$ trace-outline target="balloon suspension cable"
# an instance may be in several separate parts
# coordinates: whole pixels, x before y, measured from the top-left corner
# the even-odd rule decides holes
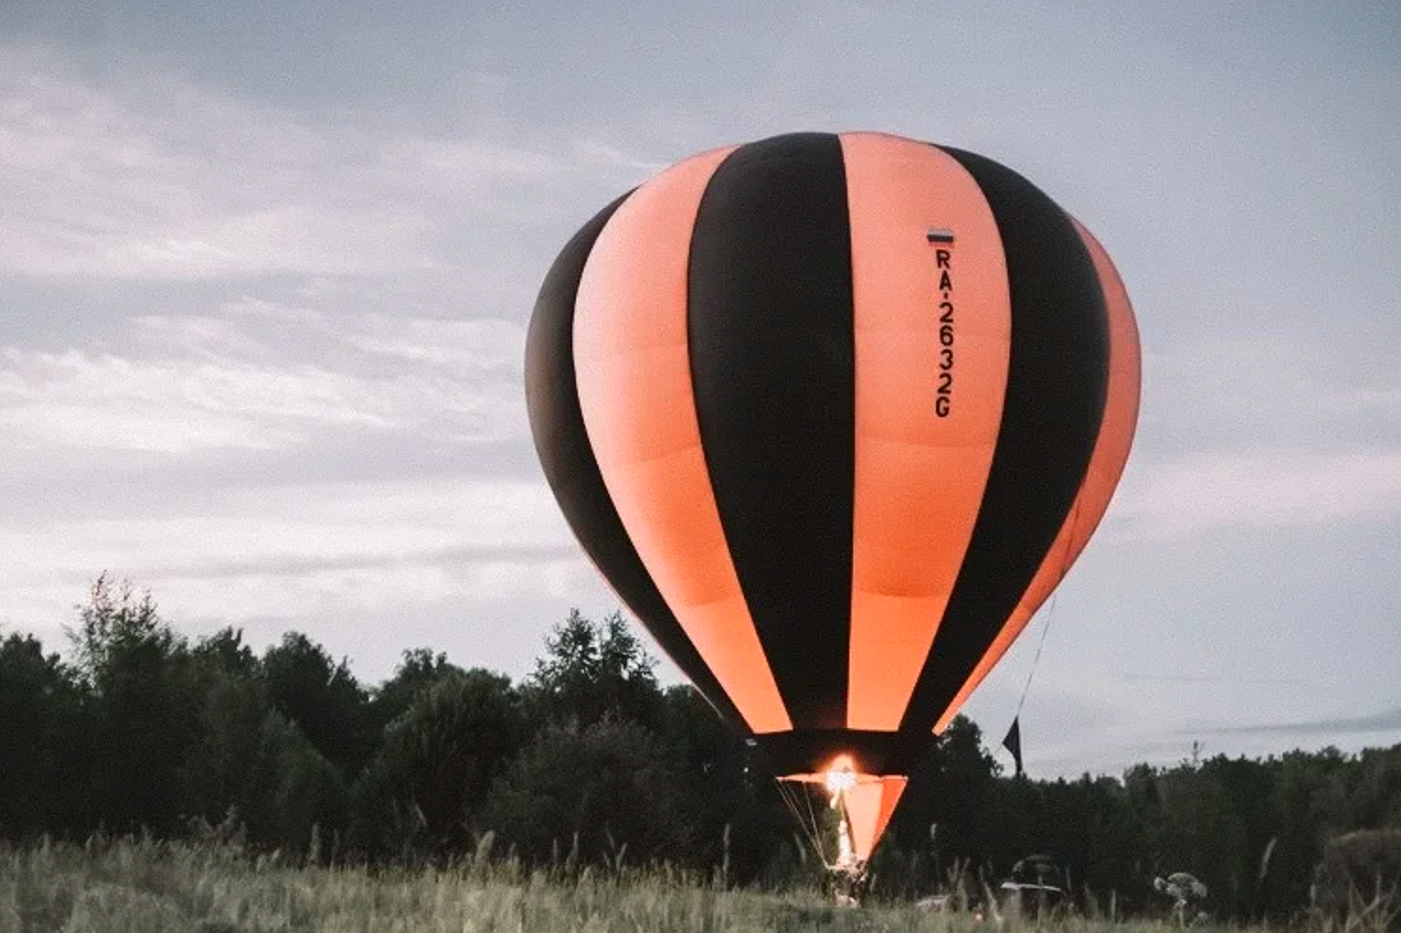
[[[812,810],[810,796],[803,785],[793,789],[786,788],[784,779],[775,778],[775,785],[783,802],[802,830],[813,851],[825,866],[827,861],[816,818]],[[801,794],[806,801],[807,818],[806,818],[795,797]]]
[[[1020,716],[1041,658],[1054,617],[1059,594],[1058,588],[1052,594],[1039,642],[1021,694],[1014,712],[1013,723]],[[1057,577],[1057,583],[1063,580],[1072,561],[1071,552],[1079,517],[1081,504],[1077,499],[1070,521],[1070,532],[1067,536]]]
[[[1036,652],[1013,716],[1014,721],[1019,716],[1028,695],[1030,687],[1040,660],[1055,611],[1058,593],[1053,593],[1050,602]]]
[[[826,864],[826,858],[825,849],[821,837],[819,820],[812,806],[812,795],[804,784],[801,791],[808,815],[819,858]]]

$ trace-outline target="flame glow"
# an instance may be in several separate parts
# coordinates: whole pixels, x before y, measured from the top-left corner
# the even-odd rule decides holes
[[[825,774],[824,782],[827,789],[832,796],[832,805],[836,807],[836,803],[842,792],[854,786],[857,782],[857,777],[852,768],[852,762],[849,756],[843,755],[833,760]]]

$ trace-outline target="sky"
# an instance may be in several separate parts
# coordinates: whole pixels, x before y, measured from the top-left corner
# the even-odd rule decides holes
[[[1246,754],[1401,743],[1401,46],[1401,6],[1387,2],[1199,4],[755,3],[372,3],[367,0],[5,0],[0,20],[0,622],[59,648],[91,581],[104,570],[151,591],[164,616],[192,638],[233,624],[259,649],[293,629],[307,632],[370,684],[390,675],[403,648],[429,645],[459,663],[524,675],[571,606],[600,616],[618,605],[567,532],[533,455],[521,386],[525,326],[543,273],[573,231],[610,199],[690,153],[794,130],[881,130],[974,150],[1015,167],[1091,228],[1116,260],[1136,309],[1144,348],[1143,403],[1136,446],[1105,523],[1056,595],[965,709],[996,740],[1008,726],[1045,633],[1021,720],[1027,768],[1035,776],[1116,773],[1136,762],[1175,763],[1193,754]]]

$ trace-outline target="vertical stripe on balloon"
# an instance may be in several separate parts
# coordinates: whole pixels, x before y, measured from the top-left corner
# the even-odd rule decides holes
[[[932,147],[891,136],[864,133],[842,135],[850,204],[855,336],[855,475],[848,726],[854,729],[898,729],[955,583],[981,502],[998,434],[1007,368],[1011,325],[1006,266],[996,223],[977,182],[955,159]]]
[[[643,185],[617,210],[602,231],[583,269],[577,297],[574,348],[580,404],[588,434],[607,490],[638,554],[693,645],[753,731],[766,732],[789,729],[791,722],[751,619],[722,528],[697,421],[687,334],[687,265],[692,225],[703,190],[727,152],[721,150],[686,160]]]
[[[845,724],[849,633],[853,456],[853,327],[850,232],[842,151],[836,135],[795,133],[740,147],[717,168],[701,199],[690,249],[688,332],[696,409],[706,462],[733,563],[772,672],[795,726],[837,728]]]
[[[1098,436],[1085,477],[1069,515],[1027,591],[997,637],[935,726],[940,732],[1013,643],[1086,546],[1107,509],[1125,465],[1130,450],[1138,414],[1140,391],[1140,360],[1139,339],[1132,309],[1124,285],[1106,252],[1088,230],[1076,222],[1076,228],[1092,258],[1104,295],[1109,321],[1109,388]]]
[[[533,439],[545,476],[576,539],[618,596],[644,623],[661,648],[721,714],[732,719],[738,713],[680,625],[639,558],[607,492],[587,436],[577,392],[573,342],[576,297],[583,268],[601,230],[627,195],[614,201],[582,227],[560,253],[544,279],[528,328],[525,357],[526,401]]]
[[[1012,308],[1011,348],[1005,398],[995,453],[973,535],[929,657],[902,725],[908,728],[932,728],[994,640],[1047,555],[1084,480],[1100,424],[1107,392],[1109,328],[1103,293],[1088,251],[1068,216],[1044,194],[1014,172],[984,157],[950,148],[945,150],[973,174],[993,211],[1005,248]]]

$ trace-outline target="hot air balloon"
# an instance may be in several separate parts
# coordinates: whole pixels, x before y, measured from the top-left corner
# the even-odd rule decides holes
[[[526,349],[527,412],[544,474],[574,535],[615,592],[710,704],[755,743],[778,779],[826,786],[841,816],[842,868],[859,868],[869,859],[916,763],[1056,586],[1101,521],[1128,456],[1137,418],[1140,362],[1136,324],[1123,286],[1106,252],[1084,227],[1024,178],[989,158],[958,149],[877,133],[797,133],[707,152],[677,163],[611,203],[576,232],[547,273],[531,318]]]

